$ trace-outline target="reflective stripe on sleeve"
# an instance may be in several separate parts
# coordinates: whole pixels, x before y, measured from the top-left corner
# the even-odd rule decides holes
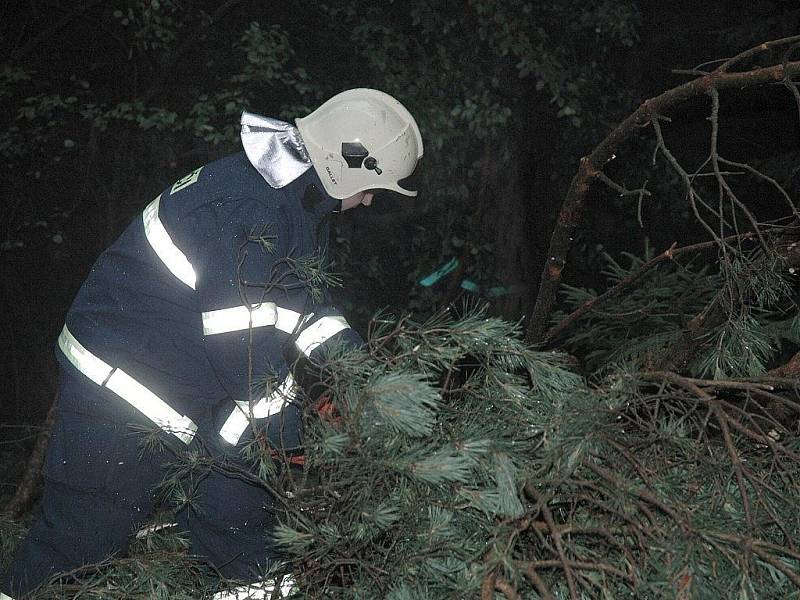
[[[286,308],[277,307],[277,320],[275,324],[276,328],[287,333],[294,333],[295,329],[313,317],[313,312],[304,317],[299,313]]]
[[[203,331],[204,336],[215,335],[258,327],[273,326],[280,330],[290,334],[313,318],[313,313],[304,316],[296,311],[280,307],[272,302],[265,302],[253,308],[241,306],[204,312],[202,313]],[[341,331],[350,327],[343,316],[324,316],[304,328],[299,334],[295,343],[298,349],[307,356],[316,348]]]
[[[168,269],[181,281],[191,288],[195,290],[196,278],[195,271],[185,255],[174,243],[170,237],[159,217],[159,208],[161,196],[160,194],[143,211],[143,220],[146,238],[155,252]]]
[[[185,444],[190,444],[198,428],[189,417],[181,415],[155,394],[122,370],[111,366],[85,349],[71,333],[65,324],[59,337],[58,344],[70,363],[95,383],[109,389],[126,401],[163,430],[176,436]]]
[[[326,316],[319,319],[306,327],[297,338],[295,344],[300,351],[307,356],[310,356],[311,352],[339,332],[350,327],[346,320],[340,316]]]
[[[285,405],[295,397],[295,383],[290,373],[280,385],[268,396],[262,398],[253,404],[252,417],[256,419],[266,418],[281,411]],[[219,433],[222,438],[232,445],[236,445],[250,423],[249,401],[236,401],[235,407],[221,428]]]
[[[245,306],[241,306],[205,312],[202,313],[203,335],[213,335],[242,330],[246,330],[252,327],[270,326],[276,324],[278,317],[275,303],[265,302],[250,310]]]
[[[313,315],[308,315],[304,318],[300,313],[276,306],[274,302],[265,302],[252,308],[241,306],[205,312],[202,312],[203,332],[205,336],[245,330],[256,327],[273,326],[282,331],[292,333],[298,324],[307,321]]]

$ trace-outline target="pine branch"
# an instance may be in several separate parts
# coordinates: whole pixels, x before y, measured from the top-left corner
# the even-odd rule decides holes
[[[605,572],[612,575],[620,579],[627,580],[634,584],[635,580],[630,575],[606,563],[598,562],[574,561],[567,561],[564,563],[559,560],[539,560],[520,563],[521,567],[527,570],[530,569],[537,570],[535,569],[558,568],[563,568],[565,564],[571,569]]]
[[[537,504],[549,528],[559,556],[559,561],[555,561],[557,566],[560,566],[564,571],[572,600],[578,600],[578,595],[572,568],[573,563],[567,560],[563,544],[560,533],[556,527],[552,514],[547,504],[547,500],[540,494],[533,485],[529,484],[525,486],[525,493],[531,497]]]
[[[536,564],[529,562],[524,565],[524,572],[527,578],[531,580],[531,582],[542,599],[543,600],[554,600],[553,594],[539,575],[536,569]]]
[[[644,263],[635,271],[600,295],[585,301],[582,306],[572,312],[548,330],[541,342],[545,345],[583,316],[594,310],[607,301],[629,288],[640,280],[650,271],[664,261],[673,260],[679,255],[706,250],[717,246],[717,242],[712,241],[677,247],[677,243],[673,243],[668,249]],[[753,234],[749,232],[739,235],[731,236],[724,238],[724,242],[752,239]]]
[[[514,586],[503,578],[498,576],[495,582],[494,586],[496,590],[502,593],[510,600],[522,600],[522,597]]]
[[[650,370],[670,370],[683,371],[698,353],[699,348],[707,338],[708,333],[726,322],[731,323],[729,312],[731,302],[730,298],[736,287],[741,287],[741,283],[754,287],[747,281],[739,282],[733,281],[719,289],[712,301],[701,311],[689,320],[677,341],[651,362]],[[798,232],[792,231],[789,235],[782,233],[771,255],[762,255],[750,264],[750,272],[754,279],[763,275],[775,275],[776,268],[783,268],[786,262],[793,256],[794,243],[785,242],[786,238],[794,239]],[[746,311],[751,298],[741,298],[741,305],[737,306],[739,310]],[[770,288],[772,284],[767,284],[763,287]],[[755,298],[756,304],[759,298]]]
[[[494,592],[496,587],[497,575],[495,572],[491,572],[485,579],[481,587],[481,600],[494,600]]]

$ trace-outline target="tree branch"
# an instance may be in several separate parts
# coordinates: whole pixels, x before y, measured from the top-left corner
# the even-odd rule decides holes
[[[3,513],[14,519],[19,518],[34,501],[41,478],[45,455],[50,439],[55,419],[56,401],[54,400],[49,410],[31,454],[27,461],[23,477],[11,499],[3,509]]]
[[[554,562],[563,568],[572,600],[578,600],[578,595],[571,564],[567,558],[564,549],[560,533],[558,529],[545,499],[532,484],[527,484],[524,489],[525,493],[529,496],[537,503],[548,526],[560,560]]]
[[[543,600],[554,600],[554,597],[547,586],[538,574],[535,565],[529,562],[525,566],[525,575],[531,582]]]
[[[714,72],[724,73],[729,71],[730,67],[745,60],[755,55],[780,46],[792,45],[800,41],[800,36],[789,37],[768,41],[740,53],[722,63]]]
[[[738,89],[773,82],[783,82],[786,78],[800,74],[800,60],[744,72],[729,73],[718,70],[674,88],[646,101],[613,130],[606,137],[590,154],[582,158],[577,172],[571,182],[561,207],[541,276],[539,289],[534,307],[528,319],[526,339],[529,343],[541,343],[551,313],[556,300],[563,270],[574,232],[580,223],[585,198],[591,185],[605,166],[615,155],[619,148],[633,136],[635,132],[653,122],[662,113],[679,105],[692,98],[707,94],[709,90]]]
[[[646,262],[635,272],[626,277],[600,295],[585,301],[580,307],[565,317],[557,324],[550,328],[542,340],[546,344],[584,315],[596,309],[600,305],[619,294],[640,280],[650,271],[661,263],[686,253],[702,251],[717,246],[717,241],[710,241],[679,247],[674,243],[666,250]],[[730,241],[753,238],[753,234],[749,232],[741,235],[725,237],[723,241]]]

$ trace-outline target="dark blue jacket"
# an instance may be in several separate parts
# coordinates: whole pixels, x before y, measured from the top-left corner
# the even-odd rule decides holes
[[[88,386],[104,385],[115,391],[116,368],[135,381],[132,404],[150,398],[137,384],[195,423],[216,420],[217,434],[233,445],[242,437],[242,423],[249,422],[249,408],[264,397],[272,403],[262,404],[253,416],[267,417],[272,443],[285,448],[299,445],[299,413],[294,406],[288,357],[319,352],[320,345],[344,338],[355,345],[361,340],[337,312],[324,289],[317,294],[297,275],[297,261],[324,253],[327,242],[327,219],[340,203],[325,194],[313,168],[282,189],[271,189],[242,152],[201,167],[163,191],[98,259],[68,312],[66,326],[71,345],[58,355],[65,369],[86,365],[69,357],[77,343],[112,368],[86,380]],[[227,438],[220,430],[228,423]]]

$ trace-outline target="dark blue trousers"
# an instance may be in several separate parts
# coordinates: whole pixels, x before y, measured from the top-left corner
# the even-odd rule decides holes
[[[135,409],[107,389],[97,386],[76,370],[62,366],[56,420],[46,459],[41,514],[18,547],[13,562],[0,587],[0,591],[18,599],[56,573],[71,571],[81,566],[98,562],[112,554],[124,554],[131,537],[152,513],[154,500],[152,490],[164,477],[166,466],[177,459],[170,450],[142,455],[142,434],[132,430],[131,424],[153,427]],[[274,500],[264,489],[237,477],[210,470],[194,481],[193,506],[178,511],[179,527],[189,535],[192,553],[208,560],[224,577],[250,582],[259,580],[270,561],[280,557],[269,541],[269,534],[276,524]],[[215,415],[189,415],[200,426],[194,444],[204,443],[206,451],[225,453],[232,458],[230,449],[214,450]],[[168,434],[163,434],[168,443],[180,448],[182,443]]]

